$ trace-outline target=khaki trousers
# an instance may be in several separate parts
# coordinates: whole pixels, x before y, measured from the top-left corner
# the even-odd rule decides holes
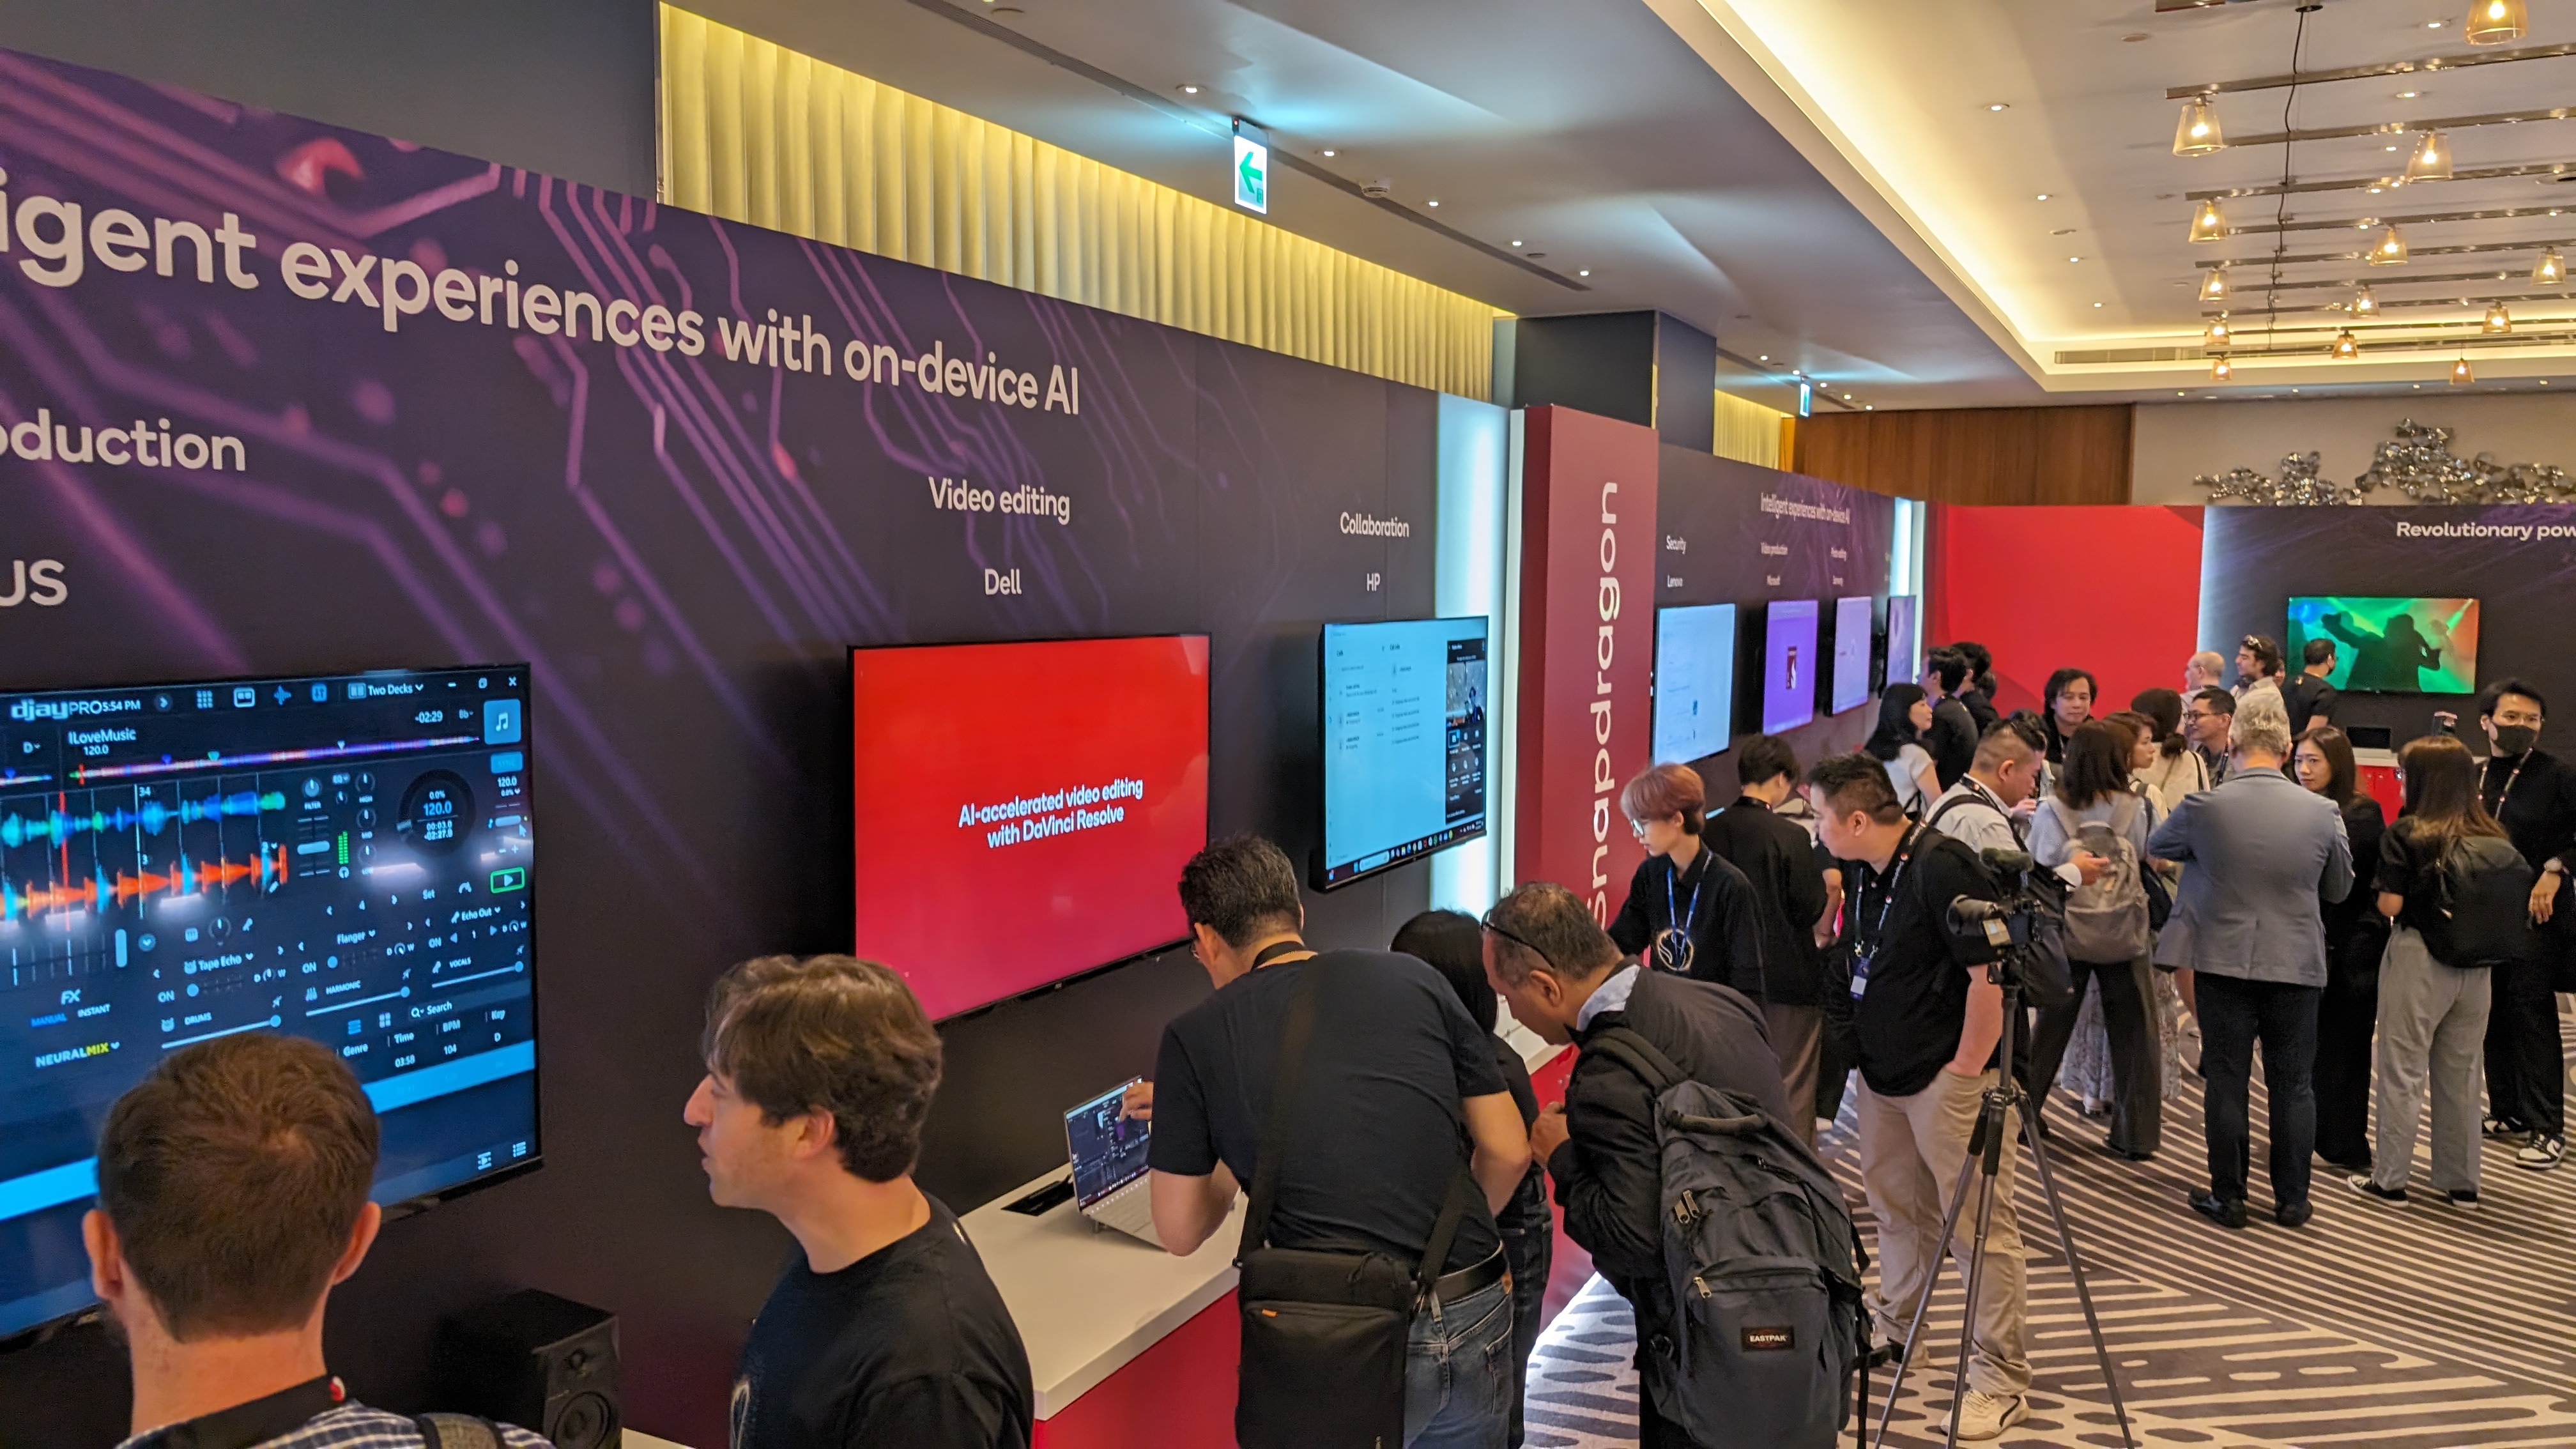
[[[1938,1272],[1944,1255],[1939,1238],[1948,1198],[1957,1184],[1984,1090],[1996,1081],[1992,1070],[1970,1079],[1944,1070],[1922,1091],[1903,1097],[1882,1096],[1861,1082],[1857,1109],[1860,1164],[1866,1195],[1877,1219],[1880,1284],[1869,1305],[1884,1339],[1898,1341],[1910,1326],[1917,1303]],[[1979,1288],[1966,1374],[1970,1388],[2008,1398],[2026,1393],[2032,1377],[2025,1349],[2025,1262],[2012,1196],[2018,1142],[2008,1141],[1997,1176],[1985,1263]],[[1949,1244],[1964,1283],[1976,1228],[1977,1176],[1973,1174]],[[2019,1125],[2008,1117],[2005,1131],[2012,1135]]]

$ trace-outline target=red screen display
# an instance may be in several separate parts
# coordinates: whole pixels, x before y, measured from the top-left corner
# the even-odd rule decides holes
[[[934,1019],[953,1015],[1186,936],[1175,887],[1181,867],[1206,843],[1209,682],[1208,639],[1190,636],[853,650],[856,954],[899,970]]]

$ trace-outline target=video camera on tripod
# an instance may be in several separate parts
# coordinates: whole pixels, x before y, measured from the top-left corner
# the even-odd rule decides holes
[[[2055,873],[2041,869],[2027,851],[1992,846],[1979,853],[1984,867],[2006,893],[1998,900],[1986,900],[1964,895],[1954,898],[1945,912],[1945,926],[1956,940],[1984,943],[1998,952],[1998,960],[1988,967],[1988,981],[1999,986],[2018,986],[2031,1005],[2044,1009],[2073,1004],[2073,982],[2064,943],[2064,909],[2071,888]]]

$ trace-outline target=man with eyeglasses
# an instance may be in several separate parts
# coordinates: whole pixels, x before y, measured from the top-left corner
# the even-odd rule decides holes
[[[2213,788],[2224,781],[2231,769],[2231,754],[2228,739],[2237,706],[2237,697],[2225,689],[2211,685],[2187,697],[2182,729],[2187,740],[2202,756]]]
[[[1688,1078],[1745,1097],[1794,1129],[1795,1120],[1756,1004],[1732,988],[1645,969],[1622,953],[1579,898],[1554,882],[1520,885],[1496,904],[1485,919],[1484,957],[1489,980],[1517,1019],[1551,1043],[1579,1045],[1616,1026],[1643,1037]],[[1666,1324],[1674,1318],[1662,1250],[1661,1159],[1657,1141],[1655,1093],[1635,1071],[1598,1052],[1578,1056],[1563,1105],[1542,1112],[1531,1131],[1532,1150],[1554,1178],[1568,1236],[1589,1252],[1598,1271],[1631,1302],[1638,1325]],[[1640,1449],[1689,1449],[1688,1433],[1655,1412],[1657,1376],[1670,1371],[1671,1359],[1645,1351],[1649,1333],[1640,1331]]]

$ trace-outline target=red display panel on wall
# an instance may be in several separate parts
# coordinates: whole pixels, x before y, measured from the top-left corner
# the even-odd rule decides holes
[[[1206,635],[867,649],[852,651],[856,897],[854,952],[900,971],[934,1019],[954,1015],[1180,939],[1188,933],[1175,890],[1180,867],[1207,841],[1209,655]]]

